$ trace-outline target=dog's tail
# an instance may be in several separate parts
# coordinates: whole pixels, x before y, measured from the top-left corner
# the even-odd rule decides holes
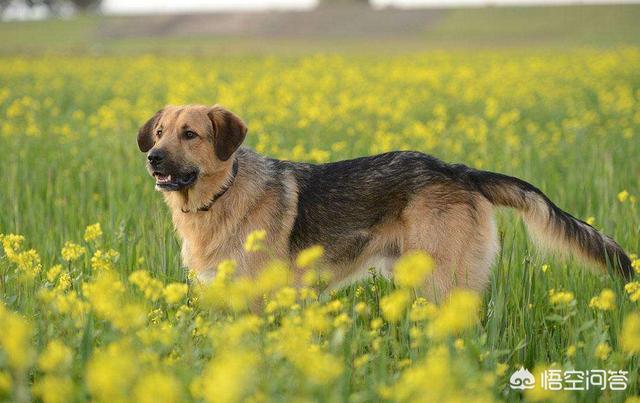
[[[546,248],[560,252],[570,252],[598,265],[604,269],[612,268],[626,280],[630,280],[633,275],[633,271],[630,259],[621,247],[611,238],[599,232],[590,225],[572,216],[555,205],[544,193],[534,186],[518,178],[491,172],[474,170],[470,174],[470,178],[479,191],[494,205],[510,207],[519,210],[522,214],[528,230],[532,238]]]

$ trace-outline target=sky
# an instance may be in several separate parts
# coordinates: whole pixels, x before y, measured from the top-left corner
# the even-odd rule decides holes
[[[272,10],[293,9],[310,9],[316,5],[316,0],[132,0],[103,0],[103,10],[108,13],[151,13],[201,11]],[[503,4],[518,5],[544,4],[548,5],[575,4],[600,4],[623,3],[636,3],[640,0],[371,0],[378,7],[393,6],[406,8],[421,7],[441,7],[465,5],[470,6],[497,5]]]

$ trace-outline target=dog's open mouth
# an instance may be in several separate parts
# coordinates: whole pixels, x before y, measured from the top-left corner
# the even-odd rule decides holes
[[[166,184],[171,182],[171,175],[164,175],[157,172],[156,173],[155,171],[154,176],[156,179],[156,184],[160,185],[162,184]]]
[[[156,179],[156,187],[163,190],[171,190],[169,191],[180,190],[186,188],[190,186],[196,181],[197,177],[197,173],[193,172],[185,175],[176,175],[166,174],[161,172],[155,171],[152,176]]]

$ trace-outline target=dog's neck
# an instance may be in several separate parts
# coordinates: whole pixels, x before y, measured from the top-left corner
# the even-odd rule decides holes
[[[210,205],[213,198],[221,197],[229,188],[235,176],[234,167],[234,162],[235,158],[231,158],[223,164],[220,169],[214,173],[199,177],[195,185],[187,189],[174,192],[169,192],[165,193],[165,200],[172,209],[180,211],[184,213],[206,211]]]

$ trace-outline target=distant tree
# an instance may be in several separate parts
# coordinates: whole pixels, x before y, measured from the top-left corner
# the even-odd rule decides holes
[[[7,8],[8,8],[12,1],[10,0],[0,0],[0,15],[2,15]]]
[[[102,3],[102,0],[0,0],[0,15],[2,15],[7,8],[12,4],[21,5],[31,8],[43,6],[47,8],[50,15],[60,15],[64,10],[68,12],[71,7],[77,12],[85,13],[88,12],[97,11]]]
[[[94,11],[98,9],[99,8],[102,1],[100,0],[71,0],[70,2],[74,5],[75,9],[81,12],[85,12]]]

